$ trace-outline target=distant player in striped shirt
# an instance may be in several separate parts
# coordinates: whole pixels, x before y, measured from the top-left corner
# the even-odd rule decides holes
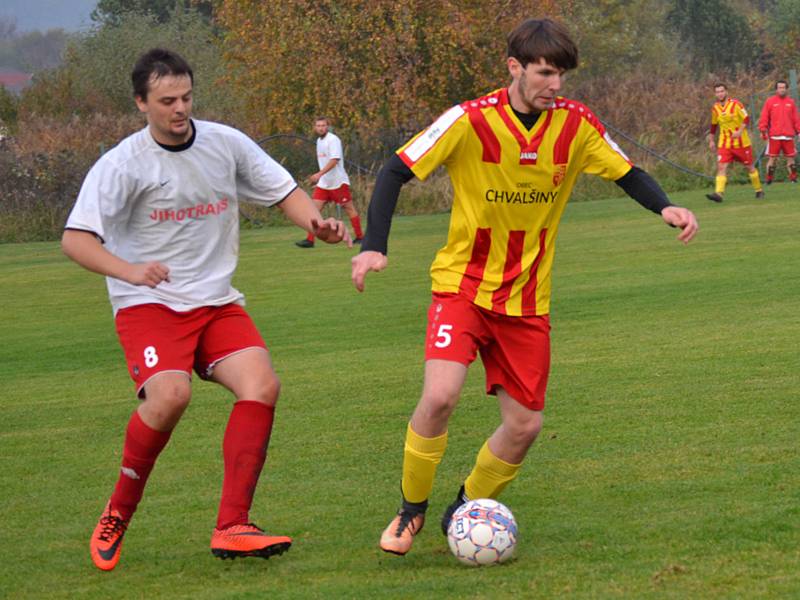
[[[764,194],[759,175],[753,164],[752,147],[747,130],[749,122],[749,115],[741,102],[736,99],[729,97],[726,85],[718,82],[714,87],[715,96],[717,100],[712,108],[711,124],[707,138],[710,147],[713,152],[716,148],[718,165],[715,183],[715,192],[706,195],[707,199],[717,202],[722,202],[727,182],[727,170],[730,163],[735,161],[744,164],[748,169],[749,177],[755,191],[755,198],[763,198]],[[718,141],[715,145],[715,136],[719,129]]]
[[[361,253],[352,259],[352,278],[357,289],[362,292],[366,273],[385,269],[389,228],[401,186],[414,177],[425,179],[442,164],[447,168],[454,190],[448,238],[431,265],[433,299],[429,309],[426,339],[424,389],[406,431],[401,487],[402,505],[381,536],[380,549],[395,554],[406,554],[423,525],[436,469],[446,449],[448,420],[458,402],[468,367],[480,353],[486,372],[486,391],[500,403],[501,423],[479,451],[474,468],[440,521],[444,532],[455,509],[468,499],[495,497],[516,477],[526,454],[540,431],[550,359],[549,331],[550,277],[559,222],[578,175],[589,172],[614,181],[639,203],[661,216],[665,223],[681,229],[678,239],[687,244],[697,232],[697,220],[689,210],[672,205],[656,182],[626,158],[588,106],[558,96],[564,73],[578,65],[577,49],[562,26],[550,20],[526,20],[508,38],[507,64],[512,84],[453,107],[389,158],[378,176],[368,212],[368,226]]]

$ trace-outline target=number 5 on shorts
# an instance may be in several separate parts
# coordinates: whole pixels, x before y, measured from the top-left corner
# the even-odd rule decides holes
[[[453,325],[447,324],[441,324],[436,335],[436,340],[434,344],[437,348],[445,348],[450,345],[452,341],[452,337],[449,332],[453,329]]]

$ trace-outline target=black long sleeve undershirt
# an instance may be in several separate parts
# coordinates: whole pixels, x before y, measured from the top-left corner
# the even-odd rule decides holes
[[[413,178],[414,174],[397,155],[393,154],[379,171],[368,209],[367,218],[368,227],[361,245],[362,251],[371,250],[386,254],[391,222],[402,186]]]
[[[368,224],[366,234],[361,246],[362,251],[373,250],[387,255],[388,239],[392,219],[402,186],[415,176],[410,168],[395,154],[387,161],[378,174],[367,214]],[[665,207],[672,206],[664,191],[648,173],[634,166],[627,174],[615,181],[628,195],[645,208],[659,215]]]

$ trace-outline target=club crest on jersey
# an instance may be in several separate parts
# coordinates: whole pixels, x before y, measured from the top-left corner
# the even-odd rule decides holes
[[[520,164],[525,165],[525,164],[532,165],[536,165],[538,157],[538,153],[534,151],[520,151]]]
[[[558,187],[563,181],[565,177],[567,164],[555,164],[555,171],[552,180],[554,187]]]

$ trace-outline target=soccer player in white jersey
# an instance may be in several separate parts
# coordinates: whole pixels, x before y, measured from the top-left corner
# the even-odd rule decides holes
[[[328,243],[351,242],[343,222],[324,218],[289,173],[240,131],[220,124],[191,119],[193,74],[188,62],[173,52],[154,48],[140,57],[131,74],[136,105],[147,118],[147,126],[123,140],[99,160],[88,173],[66,225],[61,246],[68,257],[90,271],[105,275],[118,334],[140,402],[127,424],[120,472],[115,488],[92,535],[89,549],[96,567],[111,571],[118,563],[123,537],[144,491],[149,474],[191,398],[191,371],[228,389],[236,396],[223,439],[224,476],[217,523],[211,538],[211,551],[217,557],[257,556],[265,558],[286,551],[292,543],[290,537],[269,535],[250,522],[249,514],[256,485],[265,460],[280,384],[261,336],[243,307],[244,296],[230,284],[238,254],[238,198],[281,208],[291,221]]]
[[[333,202],[341,206],[349,217],[354,233],[354,242],[361,242],[363,235],[359,215],[352,200],[349,178],[344,167],[343,147],[340,138],[329,130],[330,123],[327,117],[322,116],[315,119],[314,130],[317,136],[316,149],[319,170],[308,178],[309,183],[316,186],[312,194],[312,198],[320,211],[327,202]],[[297,246],[304,248],[314,248],[314,235],[309,233],[306,239],[296,242]]]

